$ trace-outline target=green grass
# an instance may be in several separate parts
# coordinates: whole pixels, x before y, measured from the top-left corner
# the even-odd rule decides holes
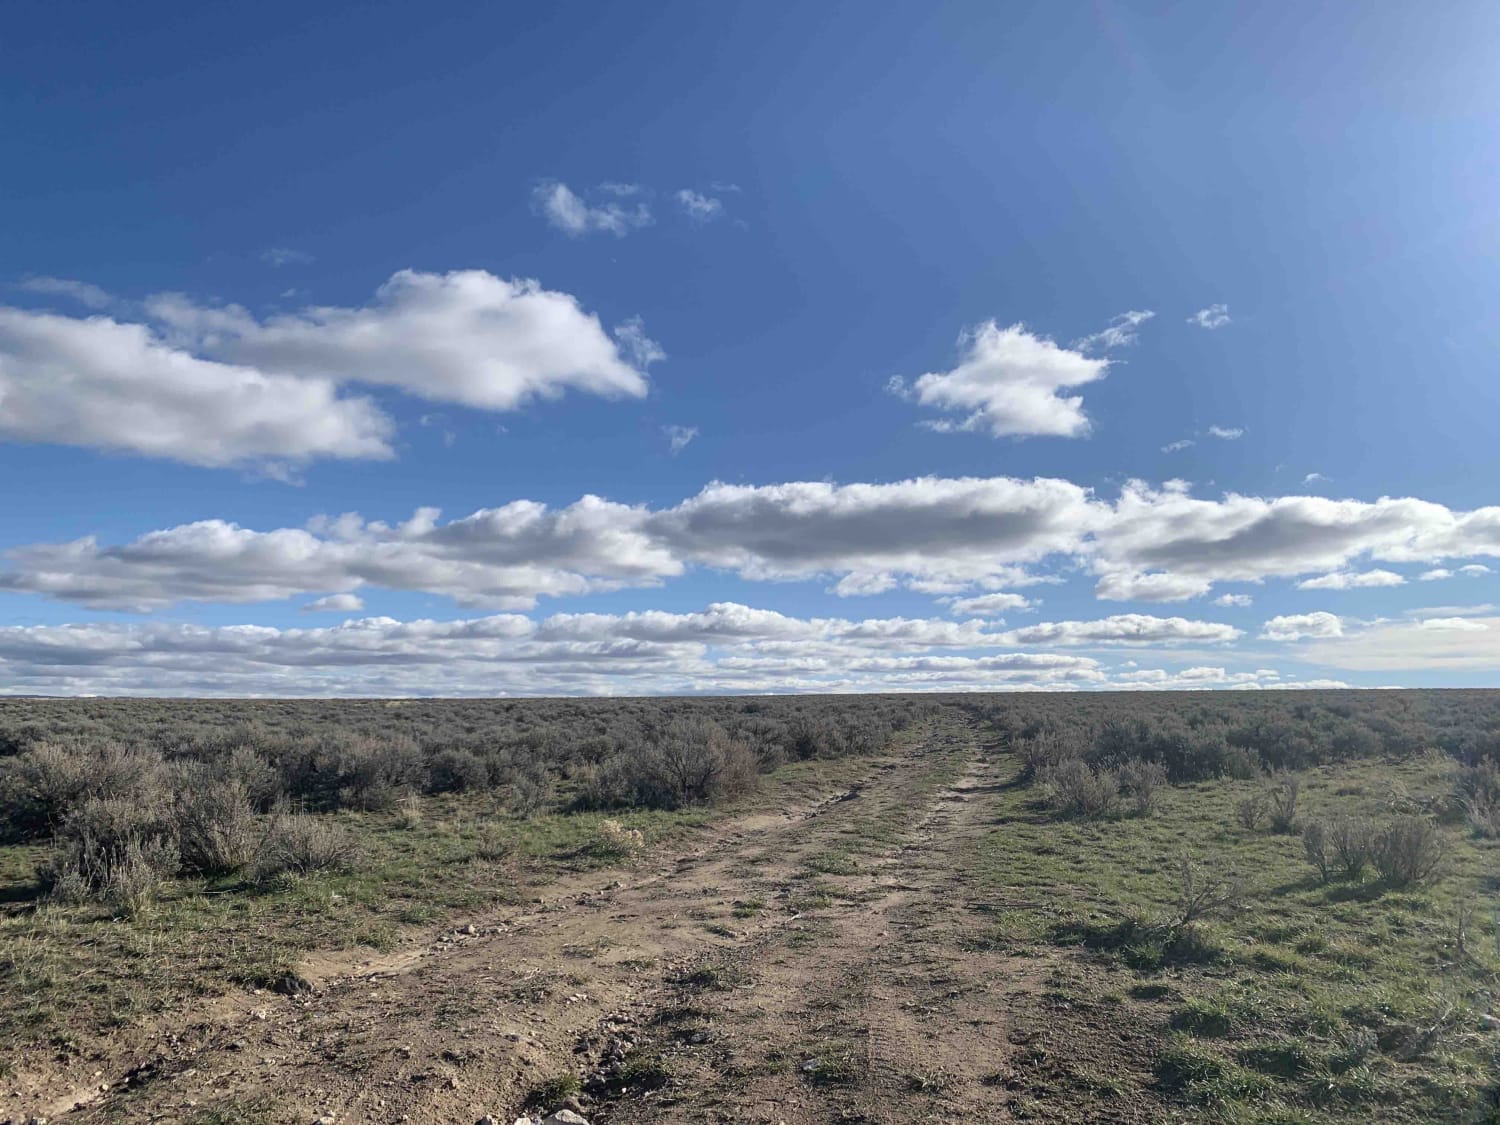
[[[776,807],[859,775],[869,763],[856,759],[793,763],[765,777],[759,792],[728,808],[545,815],[525,821],[498,810],[492,795],[457,795],[423,798],[418,818],[396,812],[334,814],[358,842],[358,858],[351,873],[278,880],[268,887],[252,888],[235,878],[175,881],[144,915],[123,922],[104,906],[55,904],[36,898],[35,871],[48,849],[36,845],[0,846],[0,1058],[14,1058],[28,1048],[69,1052],[149,1016],[233,989],[276,981],[312,951],[366,948],[386,952],[453,919],[523,900],[560,875],[617,863],[589,847],[606,818],[642,833],[648,846],[686,838],[707,824],[746,808]]]
[[[1370,1120],[1373,1105],[1387,1121],[1455,1120],[1478,1114],[1500,1088],[1496,1033],[1478,1033],[1486,996],[1500,993],[1500,842],[1477,839],[1454,824],[1443,828],[1450,851],[1446,874],[1432,885],[1396,891],[1374,882],[1322,884],[1305,858],[1299,836],[1244,830],[1234,817],[1234,804],[1262,783],[1220,780],[1170,788],[1153,817],[1100,822],[1055,819],[1029,788],[1014,786],[997,793],[995,825],[973,856],[987,894],[999,905],[984,907],[983,949],[1032,956],[1067,955],[1086,970],[1069,988],[1069,1001],[1105,1003],[1147,1026],[1158,1044],[1148,1081],[1162,1101],[1236,1120]],[[1387,799],[1398,788],[1418,800],[1447,793],[1451,762],[1425,757],[1402,762],[1362,761],[1305,772],[1298,819],[1339,814],[1385,816]],[[1181,930],[1169,924],[1177,906],[1179,858],[1186,850],[1208,866],[1243,872],[1252,886],[1245,908]],[[1463,953],[1456,944],[1461,899],[1474,906]]]

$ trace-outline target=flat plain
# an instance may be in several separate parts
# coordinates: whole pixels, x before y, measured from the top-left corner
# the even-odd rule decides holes
[[[1068,1121],[1500,1121],[1500,768],[1500,692],[1317,693],[493,701],[219,702],[17,700],[0,704],[0,789],[7,842],[0,855],[0,1120],[476,1122],[571,1110],[591,1122]]]

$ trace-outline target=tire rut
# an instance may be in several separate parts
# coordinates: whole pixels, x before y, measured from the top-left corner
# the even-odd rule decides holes
[[[237,995],[202,1013],[178,1034],[165,1034],[135,1081],[101,1082],[87,1089],[67,1120],[178,1120],[208,1106],[240,1106],[273,1120],[410,1121],[451,1122],[514,1111],[537,1082],[565,1073],[600,1069],[606,1042],[600,1027],[640,1025],[691,968],[774,938],[801,920],[785,894],[768,893],[765,907],[747,913],[748,887],[787,888],[800,859],[839,840],[851,822],[877,808],[899,808],[906,793],[934,768],[929,748],[874,764],[863,782],[787,814],[748,817],[717,830],[710,843],[688,853],[656,857],[652,873],[632,878],[616,872],[569,877],[548,886],[547,901],[450,931],[423,949],[382,957],[323,956],[301,969],[316,988],[290,997]],[[73,1103],[66,1099],[53,1107],[53,1117]]]

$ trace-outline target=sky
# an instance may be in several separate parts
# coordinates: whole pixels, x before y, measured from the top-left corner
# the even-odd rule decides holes
[[[1489,4],[1357,4],[1003,3],[287,4],[13,3],[0,36],[0,511],[0,694],[519,695],[862,691],[1494,686],[1500,671],[1499,214],[1497,206],[1500,10]]]

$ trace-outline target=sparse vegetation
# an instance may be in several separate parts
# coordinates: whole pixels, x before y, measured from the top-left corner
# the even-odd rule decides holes
[[[632,994],[653,982],[691,1021],[644,1025],[604,1059],[541,1054],[512,1101],[556,1078],[545,1099],[682,1096],[724,1057],[737,1063],[719,1079],[797,1082],[804,1098],[837,1098],[875,1084],[920,1117],[953,1105],[1006,1105],[1013,1114],[1245,1120],[1480,1120],[1496,1088],[1492,997],[1500,992],[1494,806],[1500,703],[1488,693],[1316,693],[1270,697],[958,697],[949,699],[286,703],[0,702],[0,883],[0,989],[13,1001],[0,1016],[5,1055],[28,1061],[90,1050],[124,1027],[192,1011],[198,998],[241,987],[309,1003],[311,951],[395,951],[412,942],[527,941],[585,920],[551,968],[533,959],[514,980],[486,953],[486,1023],[509,1027],[503,1006],[572,1013],[579,1029],[597,1026],[592,975],[618,973]],[[870,1067],[859,1011],[844,994],[918,1013],[926,1035],[971,1035],[1002,1005],[1018,1037],[1005,1074],[968,1074],[962,1058]],[[817,811],[803,847],[715,843],[721,873],[659,916],[641,904],[674,887],[657,858],[695,853],[691,834],[738,809],[792,837],[804,820],[779,815],[788,798]],[[803,964],[816,988],[779,994],[792,1013],[780,1055],[747,1053],[730,1014],[756,1010],[763,972]],[[860,761],[916,722],[951,733],[898,780],[880,781],[893,756]],[[634,949],[605,927],[644,917],[687,957]],[[460,1034],[436,1063],[466,1081],[474,1042]],[[848,927],[869,914],[865,937],[888,954],[850,947]],[[460,995],[431,1019],[467,1028]],[[555,879],[583,880],[554,901]],[[636,865],[623,881],[599,867]],[[439,1073],[417,1058],[408,1073]]]

